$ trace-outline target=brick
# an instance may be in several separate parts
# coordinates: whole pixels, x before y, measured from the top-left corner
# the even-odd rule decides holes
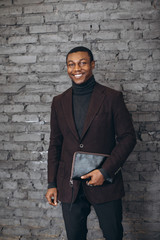
[[[59,0],[44,0],[45,3],[53,3],[51,2],[55,3],[60,1]],[[74,0],[69,0],[72,1]],[[63,0],[63,1],[64,1],[65,0]]]
[[[6,84],[6,76],[0,76],[0,84]]]
[[[71,22],[75,22],[73,21],[77,20],[77,18],[76,13],[65,13],[58,11],[60,12],[56,12],[55,14],[51,13],[53,14],[46,14],[44,15],[45,19],[45,22],[48,23],[52,23],[63,22],[63,23],[67,21]]]
[[[4,114],[1,114],[0,117],[0,122],[8,122],[8,116]]]
[[[1,67],[0,65],[0,70],[2,74],[6,74],[21,73],[27,73],[28,71],[28,66],[3,66]]]
[[[6,16],[11,15],[18,15],[22,14],[22,7],[18,6],[13,6],[15,7],[11,6],[9,7],[1,7],[0,10],[0,15],[8,15]]]
[[[153,49],[157,49],[157,48],[159,45],[159,41],[155,40],[149,40],[145,41],[139,40],[138,41],[130,42],[129,46],[135,50],[135,49],[140,50],[142,49],[147,50],[145,49],[149,50]]]
[[[14,5],[18,5],[27,4],[27,5],[31,3],[31,1],[29,0],[14,0]],[[38,3],[38,4],[43,2],[43,0],[32,0],[32,5],[34,3]]]
[[[129,91],[127,90],[132,91],[142,91],[145,87],[146,89],[147,84],[130,83],[131,84],[124,84],[123,87],[124,91]]]
[[[139,114],[134,114],[133,117],[134,121],[141,122],[155,122],[159,120],[159,118],[158,114],[152,113],[147,113],[149,114],[145,113],[143,114],[141,113]]]
[[[3,107],[3,111],[7,113],[10,113],[23,112],[24,108],[24,106],[19,104],[16,104],[12,105],[4,105]]]
[[[27,56],[10,56],[9,59],[11,62],[19,64],[25,64],[32,63],[36,63],[36,61],[37,57],[33,55],[34,56],[29,55]]]
[[[36,220],[38,221],[34,221],[34,219],[24,219],[26,218],[22,219],[22,226],[26,225],[24,226],[30,226],[32,228],[47,227],[49,223],[49,219],[47,222],[46,219],[40,218]]]
[[[91,22],[93,23],[83,22],[79,22],[76,24],[73,23],[73,24],[68,23],[62,24],[61,23],[59,27],[60,31],[65,32],[71,32],[80,31],[84,31],[97,30],[98,32],[99,28],[99,24],[97,23]]]
[[[26,88],[27,92],[32,93],[38,93],[36,94],[41,93],[53,93],[53,86],[51,85],[41,85],[39,84],[35,85],[37,84],[33,84],[31,85],[27,85]],[[38,100],[40,96],[36,95],[32,95],[34,96],[38,96],[37,97]],[[34,102],[33,100],[32,102]]]
[[[19,160],[23,161],[21,160],[26,160],[30,161],[37,160],[40,154],[38,153],[40,152],[35,151],[29,152],[31,151],[23,151],[19,152],[12,152],[12,156],[14,160]],[[29,138],[30,136],[28,135],[27,137]],[[22,140],[25,141],[25,140],[26,139]]]
[[[17,182],[15,181],[4,181],[3,186],[4,189],[13,189],[11,190],[17,189]]]
[[[40,104],[42,105],[28,105],[26,109],[26,110],[28,113],[39,112],[37,113],[47,112],[51,109],[50,108],[48,105],[44,105]]]
[[[19,240],[19,236],[16,236],[12,237],[14,236],[10,237],[3,236],[1,237],[0,235],[0,240]]]
[[[129,54],[130,59],[137,60],[137,59],[140,60],[145,60],[150,58],[151,56],[150,57],[150,52],[146,50],[131,50]]]
[[[8,78],[8,82],[13,84],[14,83],[34,83],[38,82],[38,76],[34,74],[26,75],[22,74],[24,75],[9,75]]]
[[[141,19],[141,13],[138,11],[133,11],[135,12],[131,11],[126,12],[128,11],[118,11],[120,12],[112,13],[110,15],[110,19],[117,20],[128,20]]]
[[[60,77],[58,74],[56,77],[56,74],[52,75],[53,74],[45,76],[40,76],[40,80],[41,82],[45,82],[60,83],[58,82],[64,83],[70,81],[72,81],[67,77],[69,76],[61,74]]]
[[[0,54],[8,54],[6,55],[10,54],[9,55],[11,54],[26,53],[26,46],[15,46],[11,47],[0,47]]]
[[[62,4],[58,4],[56,7],[56,11],[67,12],[74,11],[72,12],[83,11],[85,10],[85,5],[82,3],[75,3],[69,4],[71,3],[67,4],[63,3]]]
[[[98,45],[98,49],[101,50],[128,50],[128,46],[127,43],[120,41],[117,42],[116,40],[116,42],[112,41],[113,42],[103,43],[99,43]]]
[[[101,22],[100,25],[100,29],[103,30],[113,30],[111,31],[116,30],[125,30],[123,29],[127,30],[131,29],[132,25],[131,21],[125,21],[117,20],[119,21],[115,20],[111,20],[113,21],[109,21]]]
[[[32,43],[36,43],[37,41],[37,36],[17,36],[19,37],[15,36],[17,37],[11,37],[8,39],[8,43],[11,44],[18,44],[16,43],[21,44]]]
[[[1,170],[0,171],[0,178],[2,179],[6,179],[11,177],[11,176],[7,171]],[[2,198],[2,195],[1,196]]]
[[[23,145],[12,143],[14,142],[10,143],[12,142],[5,142],[3,145],[3,150],[15,150],[16,149],[18,151],[22,151],[23,149]]]
[[[43,94],[41,98],[41,102],[44,103],[51,103],[53,98],[53,95]]]
[[[12,5],[12,1],[10,0],[1,0],[0,2],[0,6],[8,6]]]
[[[143,33],[143,38],[146,39],[157,39],[160,35],[160,30],[158,29],[154,30],[145,30]]]
[[[29,191],[28,194],[28,198],[30,199],[34,199],[32,200],[37,199],[43,199],[44,195],[45,194],[41,191],[42,192],[38,191],[40,192],[33,191]]]
[[[38,58],[39,62],[54,63],[58,63],[56,62],[63,63],[63,65],[66,60],[66,58],[64,56],[60,55],[55,55],[53,58],[53,55],[50,55],[49,54],[41,56]],[[47,80],[43,80],[43,81],[47,81],[48,77],[51,77],[49,76],[45,76],[47,77],[43,78]],[[53,75],[52,78],[53,80]]]
[[[33,94],[35,95],[31,94],[33,95],[30,94],[24,94],[26,95],[22,94],[24,95],[20,94],[22,95],[17,95],[13,97],[14,102],[18,102],[25,103],[36,102],[34,103],[39,102],[40,102],[40,96],[38,95]],[[26,88],[28,89],[27,86]],[[31,89],[30,87],[29,89]]]
[[[46,13],[53,12],[53,6],[49,4],[50,5],[38,4],[40,5],[25,6],[24,8],[24,12],[25,14],[32,13]]]
[[[60,93],[64,92],[65,90],[69,88],[70,85],[68,84],[65,84],[61,85],[57,85],[56,87],[56,91]]]
[[[20,142],[23,141],[27,142],[30,141],[28,142],[32,141],[30,142],[39,141],[41,140],[41,135],[37,133],[27,133],[29,134],[25,133],[20,133],[22,134],[14,134],[14,141]]]
[[[22,227],[18,227],[16,226],[14,227],[4,227],[3,230],[3,234],[5,235],[9,235],[15,237],[13,236],[19,235],[17,236],[26,235],[30,235],[30,231],[26,228],[25,230],[24,226],[22,230]]]
[[[113,10],[117,8],[117,3],[113,2],[114,3],[110,2],[102,1],[103,2],[88,3],[87,2],[86,9],[88,9],[90,11],[96,11],[94,10],[98,11],[111,10]]]
[[[3,135],[0,135],[0,141],[9,141],[10,137],[9,134],[4,134],[3,132]],[[7,157],[7,152],[6,155]],[[4,159],[3,158],[3,160],[4,160]]]
[[[144,62],[141,61],[143,60],[135,60],[137,61],[133,61],[133,70],[140,71],[145,69],[146,67],[146,63]]]
[[[117,39],[119,38],[119,34],[116,32],[111,32],[107,31],[109,32],[104,31],[104,32],[102,31],[97,32],[99,33],[94,32],[96,33],[87,33],[85,37],[85,39],[90,40],[108,40]]]
[[[8,62],[8,57],[4,56],[1,57],[0,55],[0,64],[2,65],[3,64],[7,64]]]
[[[31,171],[30,170],[29,175],[30,177],[28,178],[38,180],[39,179],[40,180],[42,176],[41,175],[40,173]]]
[[[133,25],[135,30],[149,30],[150,29],[150,25],[149,25],[148,21],[143,20],[145,21],[137,20],[139,21],[135,20]]]
[[[18,26],[20,24],[26,24],[24,25],[31,24],[40,24],[44,23],[44,21],[43,16],[35,15],[36,16],[33,15],[31,16],[17,17],[17,22]]]
[[[0,37],[0,45],[5,45],[7,41],[5,37]],[[0,49],[1,49],[1,48],[0,47]]]
[[[106,12],[106,11],[102,12],[94,12],[90,13],[88,12],[89,13],[84,12],[78,13],[78,20],[81,21],[87,21],[91,20],[90,21],[94,20],[95,21],[99,21],[105,19],[109,19],[109,17]]]
[[[26,127],[19,124],[20,125],[16,124],[11,124],[13,125],[9,124],[5,123],[6,124],[1,124],[0,127],[0,132],[16,132],[14,131],[19,132],[25,132]]]
[[[158,92],[154,92],[152,91],[151,93],[147,93],[143,95],[145,101],[148,102],[155,102],[155,101],[159,102],[160,98],[160,96]]]
[[[55,53],[57,52],[57,48],[53,45],[50,46],[40,45],[35,46],[37,45],[30,45],[28,48],[29,53],[35,54],[35,53],[37,54],[48,53],[52,54],[50,53]]]
[[[71,36],[69,37],[71,37],[71,41],[74,42],[80,42],[84,41],[84,39],[83,35],[79,33],[76,33]]]
[[[28,179],[29,179],[29,175],[23,171],[18,170],[20,171],[16,172],[18,171],[11,171],[13,179],[17,180],[20,179],[25,179],[23,180]]]
[[[153,51],[153,56],[152,54],[153,58],[153,59],[157,59],[155,60],[160,59],[160,50],[156,49],[158,50]]]
[[[138,39],[142,39],[143,36],[142,31],[137,31],[133,30],[135,31],[132,30],[130,31],[122,31],[120,35],[121,40],[122,39],[131,40],[136,39],[134,40]]]
[[[158,82],[156,84],[156,82],[152,84],[148,84],[147,87],[150,91],[153,91],[160,90],[160,86]]]
[[[1,36],[3,33],[3,36],[7,36],[10,35],[8,36],[15,35],[25,35],[27,33],[27,29],[26,26],[9,26],[5,27],[7,26],[3,26],[0,28],[0,32]]]
[[[142,11],[150,10],[151,8],[151,2],[149,1],[142,2],[138,1],[133,2],[123,1],[121,1],[119,7],[122,9],[131,10],[136,12],[141,10]]]
[[[16,23],[16,18],[14,17],[0,17],[0,25],[6,25],[4,26],[9,25],[15,25]]]
[[[30,68],[32,73],[33,72],[48,73],[60,72],[60,68],[59,65],[50,65],[36,64],[37,65],[32,65]]]
[[[150,72],[151,71],[160,71],[160,65],[159,61],[155,61],[157,60],[151,62],[146,64],[146,71]]]
[[[8,225],[12,226],[16,226],[20,225],[20,220],[14,219],[16,218],[8,219],[4,219],[4,217],[2,221],[0,218],[0,225],[4,226]]]
[[[8,84],[10,85],[6,86],[5,85],[0,88],[0,92],[5,93],[19,93],[17,92],[21,91],[22,87],[23,89],[25,85],[23,84]]]
[[[40,37],[40,42],[43,44],[55,42],[59,42],[57,43],[62,42],[67,42],[68,40],[68,36],[65,34],[53,34],[51,35],[46,35],[48,36],[44,35],[46,36],[42,35]]]
[[[40,25],[42,26],[36,25],[38,26],[33,26],[29,27],[29,32],[32,33],[49,33],[58,32],[58,27],[55,25]]]
[[[12,121],[15,122],[27,122],[25,123],[39,122],[39,119],[37,115],[19,115],[21,114],[18,115],[16,114],[12,116]]]

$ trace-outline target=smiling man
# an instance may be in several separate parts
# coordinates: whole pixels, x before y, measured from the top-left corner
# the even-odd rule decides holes
[[[122,93],[101,85],[94,80],[93,71],[95,64],[92,52],[88,48],[82,47],[76,47],[69,52],[66,57],[67,69],[68,74],[72,81],[72,87],[60,95],[53,98],[51,113],[51,127],[50,144],[48,152],[48,189],[46,197],[50,205],[56,206],[59,199],[62,204],[62,209],[68,240],[87,240],[87,218],[91,210],[91,204],[96,212],[105,240],[122,240],[123,236],[122,217],[122,204],[121,199],[124,195],[124,191],[121,168],[136,144],[136,139],[134,130],[130,116],[124,103]],[[103,164],[101,168],[95,170],[81,177],[82,180],[74,180],[72,189],[70,185],[70,179],[73,156],[76,151],[105,154],[109,154],[109,156]]]

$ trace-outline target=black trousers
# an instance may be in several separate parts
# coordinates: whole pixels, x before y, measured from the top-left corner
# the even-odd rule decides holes
[[[62,209],[65,226],[68,239],[69,240],[86,240],[88,230],[87,229],[87,217],[89,214],[91,210],[91,205],[86,198],[83,191],[83,188],[81,187],[78,195],[76,200],[72,205],[67,203],[62,203]],[[123,236],[122,217],[122,204],[121,199],[101,204],[94,204],[92,205],[97,215],[99,222],[101,230],[102,228],[103,235],[106,240],[122,240]]]

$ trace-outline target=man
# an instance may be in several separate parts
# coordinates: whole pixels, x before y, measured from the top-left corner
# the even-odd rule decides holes
[[[46,197],[50,205],[56,206],[59,199],[62,204],[62,209],[68,240],[86,240],[87,230],[87,216],[89,216],[91,204],[94,208],[96,213],[105,239],[110,240],[121,240],[123,236],[122,217],[122,208],[121,199],[124,195],[123,181],[122,179],[121,168],[136,144],[135,134],[131,119],[123,100],[122,93],[101,85],[95,81],[94,77],[92,72],[95,66],[92,52],[88,48],[82,47],[76,47],[69,52],[66,59],[68,74],[72,81],[72,87],[60,95],[53,98],[51,114],[51,127],[50,144],[48,154],[48,189]],[[70,185],[70,179],[73,154],[77,151],[106,154],[110,155],[99,170],[97,169],[81,177],[83,181],[73,180],[73,190]],[[90,178],[90,180],[84,180]]]

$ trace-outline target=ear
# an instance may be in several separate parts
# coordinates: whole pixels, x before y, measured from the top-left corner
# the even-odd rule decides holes
[[[91,64],[92,69],[96,68],[95,67],[95,61],[92,61]]]

